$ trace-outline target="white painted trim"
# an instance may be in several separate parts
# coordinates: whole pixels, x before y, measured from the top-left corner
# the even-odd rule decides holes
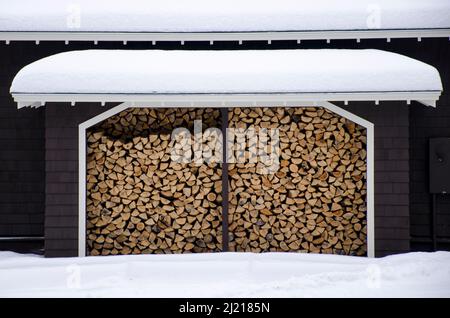
[[[79,191],[78,194],[78,256],[85,256],[86,252],[86,129],[84,124],[79,125],[78,138],[78,150],[79,154],[78,159],[78,184]]]
[[[203,106],[212,107],[232,107],[250,102],[259,103],[260,106],[278,106],[285,103],[289,106],[296,106],[299,102],[354,101],[409,101],[414,100],[428,106],[435,106],[435,102],[440,98],[441,91],[415,91],[413,92],[359,92],[337,93],[264,93],[233,94],[231,93],[213,94],[75,94],[71,93],[65,94],[48,94],[11,93],[19,108],[30,106],[35,107],[43,106],[48,102],[97,102],[101,103],[114,102],[144,103],[150,107],[186,107],[192,103],[197,104],[199,108]]]
[[[375,223],[374,186],[374,125],[370,122],[329,102],[317,101],[315,102],[304,102],[290,103],[287,105],[279,104],[274,106],[299,107],[323,107],[366,128],[367,132],[367,176],[366,180],[367,194],[367,257],[375,257],[375,240],[374,235]],[[153,107],[148,104],[122,103],[84,122],[79,125],[79,208],[78,253],[80,257],[86,256],[86,130],[98,123],[130,107],[138,107],[142,108]],[[260,101],[270,97],[272,95],[262,95],[255,101],[248,101],[233,106],[246,107],[250,107],[261,106]],[[204,103],[186,102],[183,107],[204,107]],[[155,107],[160,107],[164,102],[163,100]]]
[[[407,38],[417,38],[419,41],[424,38],[450,37],[450,28],[443,29],[405,29],[391,30],[387,29],[355,30],[336,30],[314,31],[266,31],[244,32],[64,32],[66,31],[57,32],[53,31],[43,32],[23,31],[25,32],[3,31],[0,32],[0,41],[4,41],[8,44],[12,41],[35,41],[37,44],[40,41],[62,41],[66,42],[75,41],[90,41],[94,42],[105,41],[118,41],[123,42],[142,41],[154,43],[160,41],[174,41],[182,43],[192,41],[203,41],[212,43],[216,41],[236,41],[240,43],[243,41],[265,41],[288,40],[300,41],[305,40],[325,40],[352,39],[359,41],[361,39],[384,39]]]
[[[78,171],[79,175],[78,179],[79,191],[78,209],[79,213],[78,226],[78,255],[81,257],[86,256],[86,156],[86,130],[96,124],[132,106],[128,103],[123,103],[84,122],[79,125],[78,134],[79,167]]]
[[[366,179],[367,195],[366,199],[367,209],[367,243],[368,257],[375,257],[375,180],[374,173],[375,157],[374,144],[375,140],[374,133],[374,126],[371,122],[370,125],[366,127],[367,133],[367,174]]]

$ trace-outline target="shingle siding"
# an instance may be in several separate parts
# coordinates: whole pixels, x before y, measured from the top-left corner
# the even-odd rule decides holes
[[[399,53],[424,62],[436,67],[440,73],[444,89],[436,108],[425,106],[415,102],[410,105],[410,118],[403,118],[399,121],[397,117],[385,118],[385,124],[395,120],[397,125],[409,125],[409,137],[405,135],[406,131],[400,133],[409,140],[409,180],[410,222],[411,250],[430,250],[431,246],[430,238],[431,220],[431,197],[428,191],[428,140],[432,137],[450,137],[450,41],[446,38],[428,38],[418,42],[414,39],[394,39],[389,43],[382,39],[378,40],[365,40],[358,44],[353,41],[332,41],[329,48],[374,48]],[[450,195],[439,195],[437,201],[437,209],[438,213],[437,224],[437,236],[450,242]],[[381,132],[383,136],[396,134],[396,143],[391,145],[398,150],[401,146],[397,143],[407,145],[398,138],[396,128],[392,127],[388,130]],[[438,249],[450,250],[450,244],[438,243]],[[308,47],[321,47],[321,44],[312,44]],[[378,158],[388,156],[387,154],[378,154]]]
[[[409,128],[408,124],[409,108],[404,103],[394,102],[384,102],[377,106],[372,102],[349,103],[349,106],[340,106],[351,112],[373,123],[375,144],[374,143],[375,159],[374,170],[375,192],[375,244],[376,256],[381,256],[408,251],[410,239],[409,228]]]
[[[154,48],[150,43],[131,43],[126,47],[116,43],[101,43],[97,46],[87,42],[71,43],[67,46],[59,42],[44,42],[37,46],[32,42],[13,42],[8,46],[0,44],[0,150],[0,236],[17,235],[44,235],[44,209],[47,217],[45,221],[47,242],[46,256],[61,256],[76,255],[77,244],[78,190],[78,124],[106,109],[96,105],[83,104],[74,106],[52,104],[36,109],[17,109],[9,93],[9,86],[15,74],[24,66],[40,58],[64,51],[92,48],[126,48],[133,49]],[[292,41],[274,41],[270,46],[259,42],[244,42],[238,49],[319,48],[376,48],[400,53],[436,66],[441,74],[444,86],[444,93],[435,110],[413,102],[410,107],[400,103],[383,103],[379,106],[369,103],[352,103],[345,108],[375,123],[375,159],[376,247],[378,256],[410,250],[410,238],[427,238],[430,234],[430,197],[428,193],[428,138],[436,136],[450,136],[450,62],[450,42],[446,39],[424,39],[419,43],[413,39],[395,40],[388,44],[385,40],[366,40],[361,42],[342,40],[325,44],[320,41],[307,41],[298,46]],[[450,195],[438,197],[438,234],[443,237],[450,237]],[[161,43],[156,48],[173,49],[237,49],[233,42],[217,43],[212,47],[204,43],[187,43],[182,48],[178,43]],[[17,248],[17,244],[1,244],[0,249]],[[423,249],[430,245],[412,244],[411,249]]]
[[[24,236],[39,237],[44,236],[44,192],[45,188],[44,157],[44,109],[24,109],[18,110],[9,93],[9,86],[18,70],[30,61],[36,58],[35,53],[22,47],[8,46],[1,44],[0,49],[0,237]],[[44,242],[38,241],[19,242],[5,241],[0,243],[0,250],[11,250],[22,251],[38,250],[42,248]],[[13,58],[18,54],[20,59]]]
[[[66,104],[48,104],[45,108],[45,131],[46,187],[45,250],[45,255],[49,257],[78,256],[78,183],[78,128],[79,124],[107,110],[111,105],[103,107],[98,104],[78,104],[74,107]]]
[[[49,42],[36,45],[32,42],[13,42],[9,45],[0,44],[0,184],[0,237],[19,236],[44,236],[45,190],[45,108],[25,108],[18,110],[9,92],[11,82],[19,70],[28,64],[39,59],[59,52],[89,47],[84,43],[73,43],[67,46],[60,42]],[[43,240],[34,242],[1,242],[0,250],[34,251],[43,247]],[[66,176],[64,175],[57,179],[64,180]]]
[[[412,56],[436,67],[440,73],[444,90],[436,108],[420,106],[412,108],[410,113],[411,153],[410,187],[411,213],[410,218],[411,226],[412,250],[427,250],[431,249],[430,237],[431,233],[431,196],[428,192],[428,146],[429,138],[436,137],[450,137],[450,42],[447,38],[433,41],[433,47],[415,52]],[[438,243],[438,249],[450,250],[450,199],[450,195],[437,195],[437,237],[449,241],[445,243]]]

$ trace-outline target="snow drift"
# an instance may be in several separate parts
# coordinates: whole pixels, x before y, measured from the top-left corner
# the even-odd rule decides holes
[[[264,254],[234,253],[166,255],[106,256],[99,257],[46,259],[38,256],[24,255],[7,252],[0,252],[0,297],[450,297],[450,252],[422,253],[411,253],[375,259],[371,258],[319,254],[269,253]]]

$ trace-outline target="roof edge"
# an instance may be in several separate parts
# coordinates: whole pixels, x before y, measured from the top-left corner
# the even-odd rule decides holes
[[[423,38],[441,38],[448,37],[450,40],[450,28],[442,29],[379,29],[357,30],[289,31],[275,31],[235,32],[120,32],[62,32],[48,31],[44,32],[36,31],[0,31],[0,41],[4,41],[8,44],[14,41],[35,41],[37,45],[41,41],[63,41],[67,43],[71,41],[92,41],[96,43],[100,41],[119,41],[125,44],[128,42],[151,42],[154,44],[160,41],[183,42],[204,41],[212,43],[218,41],[236,41],[240,43],[243,41],[269,41],[290,40],[300,42],[304,40],[324,40],[328,41],[335,40],[353,39],[358,41],[362,39],[386,39],[389,41],[395,38],[416,38],[420,41]]]
[[[279,93],[233,94],[229,93],[219,94],[78,94],[41,94],[11,93],[19,108],[28,107],[40,107],[50,102],[69,103],[73,106],[77,103],[83,102],[100,103],[104,105],[107,103],[121,103],[128,102],[136,105],[143,104],[154,107],[234,107],[238,106],[243,107],[249,107],[262,106],[266,107],[281,106],[296,106],[300,103],[309,102],[313,104],[319,102],[343,102],[346,104],[351,101],[373,101],[376,105],[381,101],[406,101],[408,105],[412,101],[416,101],[427,106],[435,107],[441,93],[440,91],[416,91],[412,92],[357,92],[335,93]]]

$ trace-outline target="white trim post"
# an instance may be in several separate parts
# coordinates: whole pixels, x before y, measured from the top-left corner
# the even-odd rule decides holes
[[[367,194],[366,198],[367,210],[367,249],[368,257],[375,257],[375,192],[374,169],[375,163],[374,148],[374,144],[375,140],[374,135],[374,126],[371,122],[367,128],[367,163],[366,188]]]
[[[79,191],[78,196],[79,196],[78,200],[79,204],[78,209],[78,256],[82,257],[86,256],[86,180],[86,161],[87,157],[86,140],[86,133],[87,129],[104,120],[130,107],[130,103],[122,103],[80,124],[78,130],[78,149],[79,155],[78,172],[79,176],[78,178],[79,182],[78,187]]]
[[[80,124],[78,133],[79,151],[79,160],[78,164],[79,180],[79,190],[78,197],[79,195],[78,205],[79,203],[78,209],[79,213],[78,218],[78,256],[85,256],[86,252],[86,128],[81,125]]]

